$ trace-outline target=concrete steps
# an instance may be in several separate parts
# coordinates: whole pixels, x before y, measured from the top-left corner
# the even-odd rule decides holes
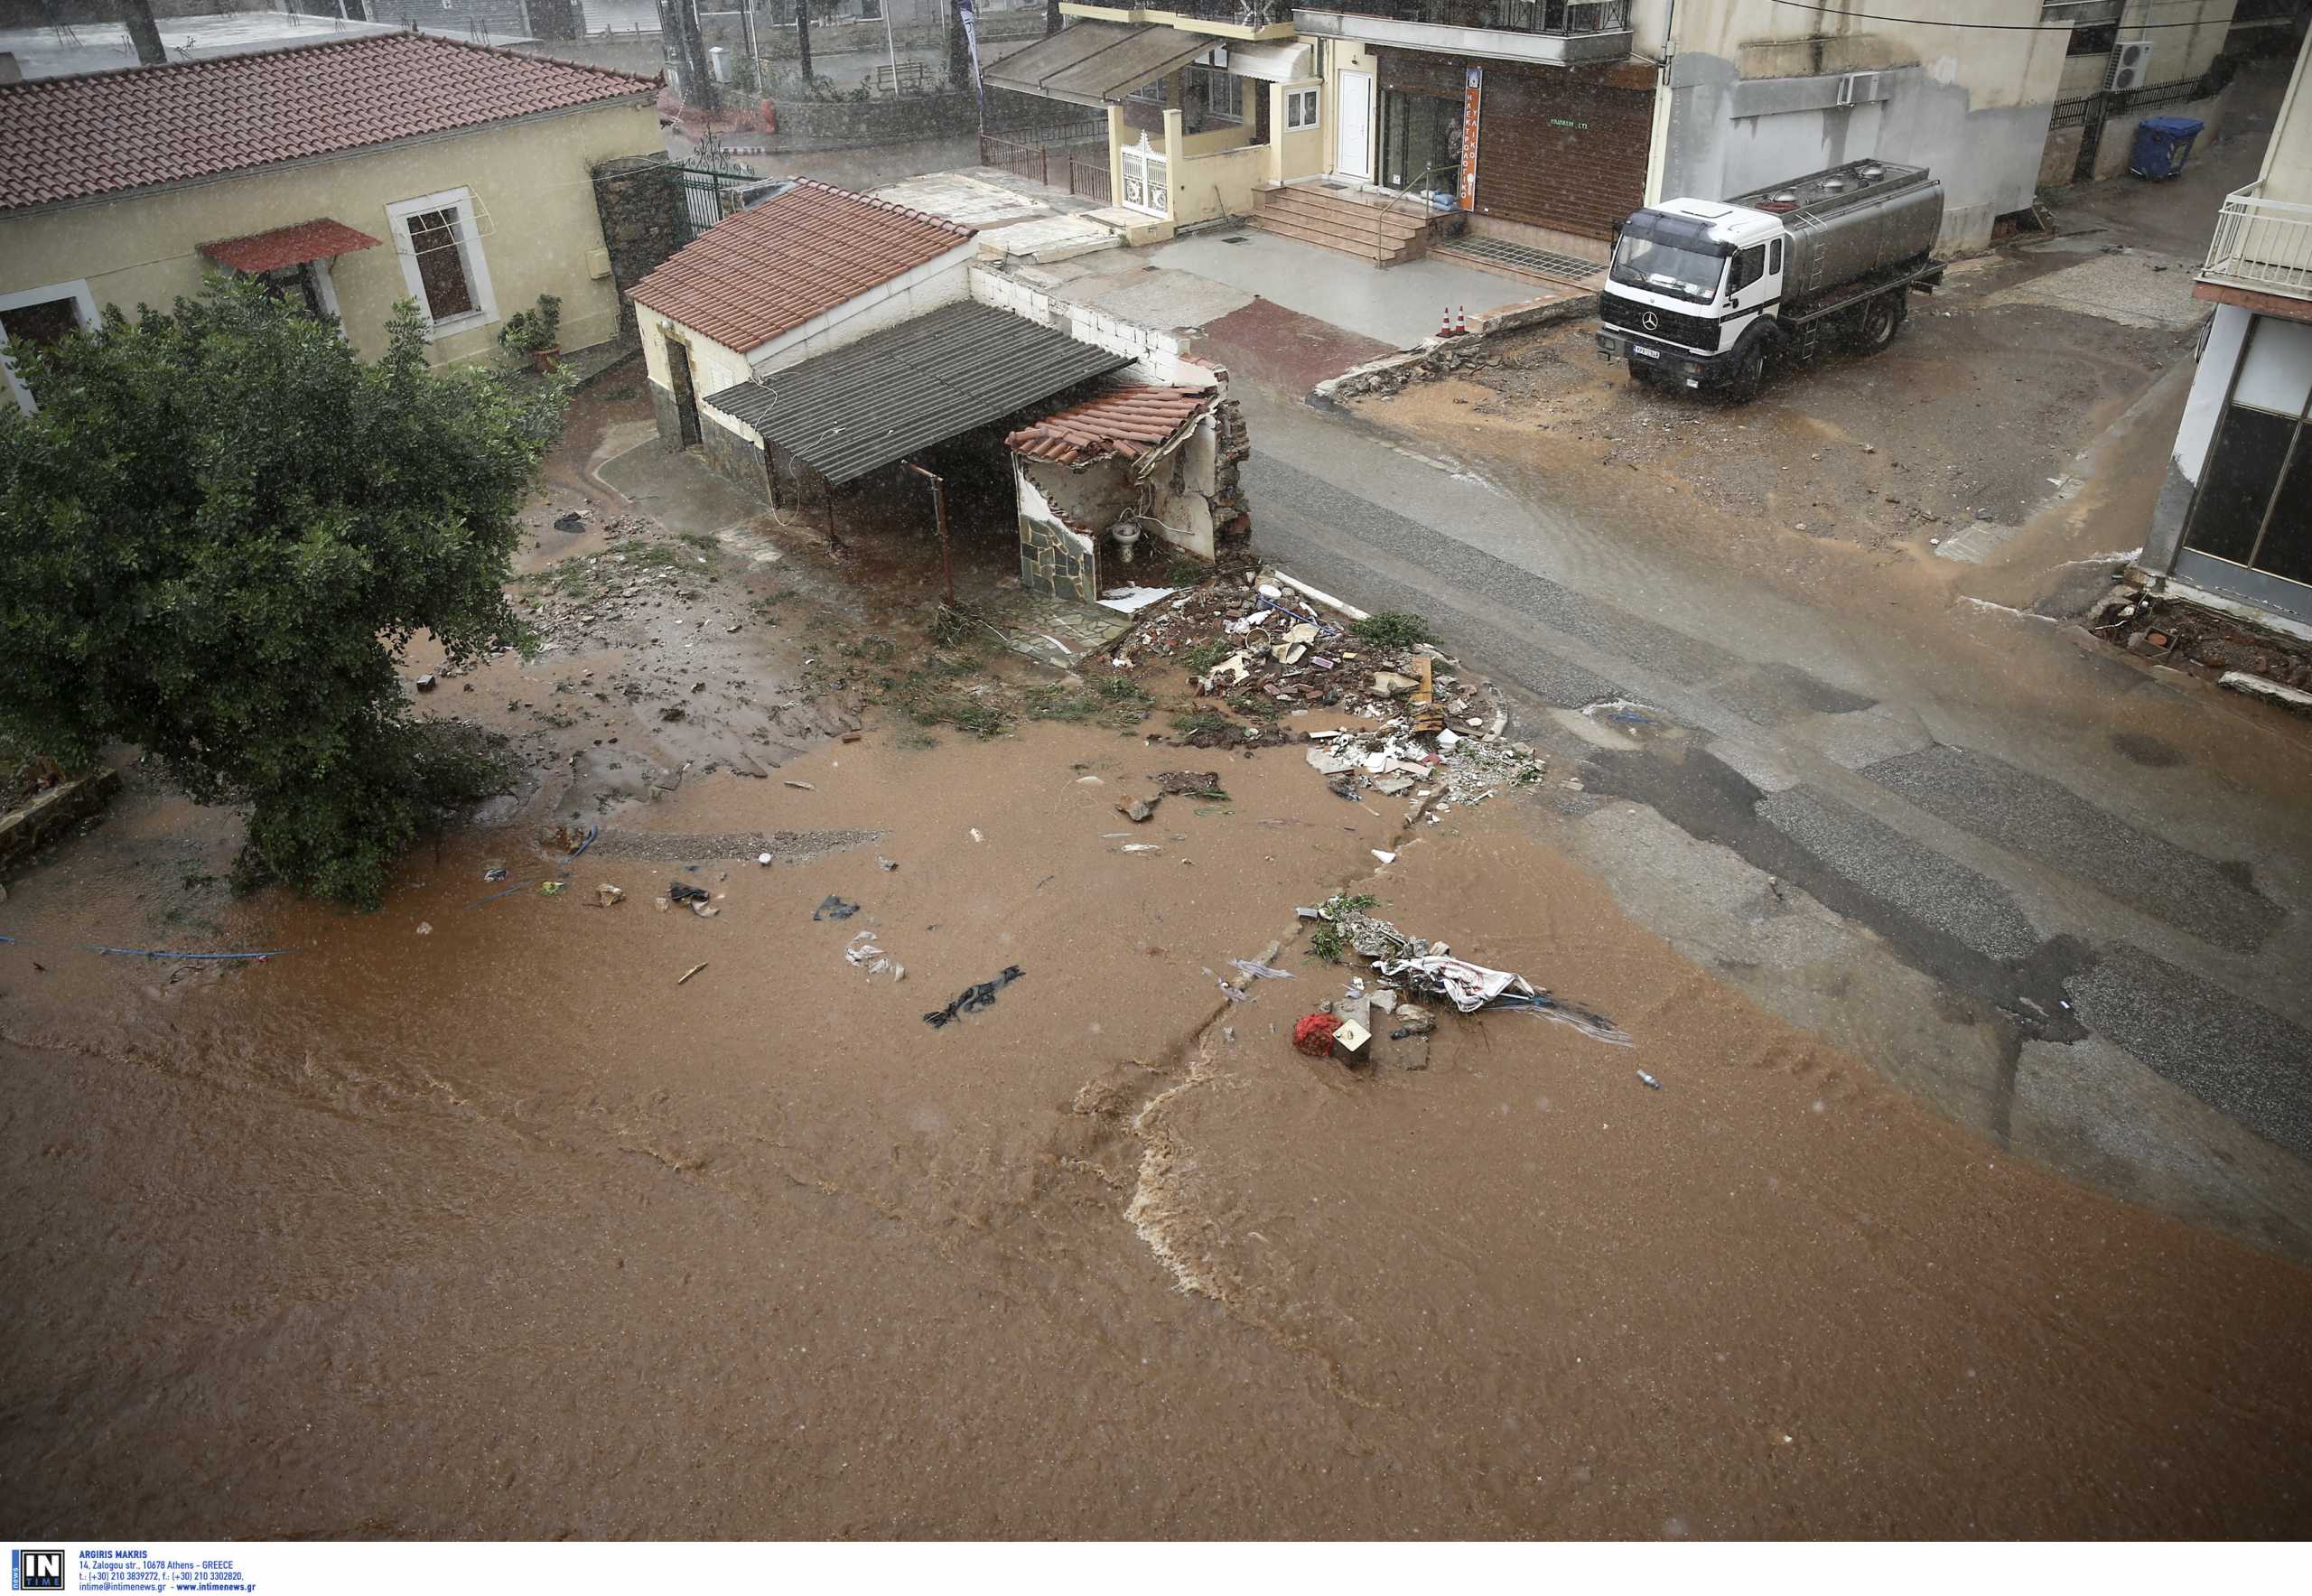
[[[1420,257],[1428,248],[1430,218],[1424,210],[1407,204],[1385,212],[1380,205],[1320,186],[1300,184],[1264,191],[1250,220],[1255,228],[1388,266]]]
[[[1466,237],[1434,244],[1429,253],[1433,257],[1539,287],[1562,290],[1569,286],[1596,287],[1606,268],[1603,265],[1574,259],[1490,238]]]

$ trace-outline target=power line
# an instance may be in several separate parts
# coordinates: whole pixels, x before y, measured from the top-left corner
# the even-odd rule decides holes
[[[1815,13],[1819,17],[1881,22],[1911,26],[1982,31],[2049,33],[2072,33],[2077,23],[2051,24],[1995,23],[1949,21],[1832,10],[1825,0],[1773,0],[1774,4]],[[2112,25],[2141,31],[2218,25],[2213,19],[2202,18],[2189,22],[2093,24],[2087,25]]]

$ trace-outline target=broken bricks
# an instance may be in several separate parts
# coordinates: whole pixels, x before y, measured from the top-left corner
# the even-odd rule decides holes
[[[1134,798],[1119,802],[1114,807],[1133,824],[1144,823],[1151,819],[1162,795],[1160,793],[1145,799]]]

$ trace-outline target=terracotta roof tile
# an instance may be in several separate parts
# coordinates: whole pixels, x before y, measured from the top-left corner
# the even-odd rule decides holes
[[[235,238],[200,245],[200,253],[238,271],[257,274],[326,257],[333,257],[378,246],[381,240],[332,219],[322,219]]]
[[[665,261],[629,290],[630,298],[737,351],[748,351],[951,249],[973,238],[974,230],[905,207],[806,179],[753,208],[726,218]]]
[[[0,211],[202,178],[653,91],[657,80],[412,33],[397,33],[203,61],[31,80],[0,89]]]
[[[1052,462],[1077,466],[1111,455],[1134,461],[1167,441],[1215,397],[1213,390],[1170,387],[1125,387],[1055,414],[1006,436],[1007,447],[1017,453]]]

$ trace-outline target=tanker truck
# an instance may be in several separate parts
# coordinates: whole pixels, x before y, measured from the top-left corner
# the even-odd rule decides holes
[[[1889,344],[1906,319],[1911,292],[1932,293],[1943,279],[1944,265],[1929,257],[1944,215],[1943,185],[1925,169],[1877,161],[1859,161],[1718,201],[1678,198],[1638,210],[1618,229],[1600,304],[1597,345],[1602,358],[1626,360],[1633,380],[1687,388],[1724,387],[1739,403],[1754,397],[1770,360],[1804,361],[1836,343],[1875,352]]]

